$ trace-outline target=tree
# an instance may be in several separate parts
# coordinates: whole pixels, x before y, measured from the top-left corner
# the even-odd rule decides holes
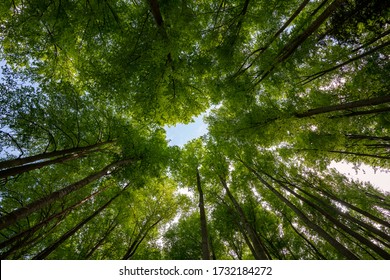
[[[9,259],[277,259],[388,259],[390,252],[389,194],[367,183],[352,181],[329,167],[332,162],[346,161],[358,168],[363,164],[388,172],[390,167],[389,74],[389,4],[383,1],[327,0],[308,1],[302,0],[163,1],[159,0],[133,1],[5,0],[0,3],[0,56],[2,68],[0,78],[0,255]],[[206,115],[208,133],[180,147],[167,146],[166,125],[187,124],[202,113]]]

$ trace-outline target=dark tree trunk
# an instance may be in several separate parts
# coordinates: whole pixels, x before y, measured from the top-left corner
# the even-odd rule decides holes
[[[313,250],[314,254],[320,258],[321,259],[326,260],[326,258],[316,247],[311,241],[307,239],[305,235],[298,231],[293,225],[289,219],[288,221],[291,227],[297,235],[301,237],[308,245],[311,250]]]
[[[379,141],[390,141],[390,137],[386,136],[381,137],[366,135],[362,135],[346,134],[345,136],[350,139],[364,140]]]
[[[105,142],[99,143],[96,144],[84,147],[79,147],[62,150],[45,153],[40,154],[28,157],[4,161],[0,162],[0,169],[11,168],[13,167],[22,165],[35,162],[39,160],[48,159],[50,159],[54,157],[63,156],[71,154],[76,154],[86,152],[101,146],[111,143],[113,143],[113,141],[109,141]]]
[[[265,186],[273,193],[291,209],[307,226],[316,232],[324,239],[330,244],[341,254],[348,259],[358,259],[358,257],[349,250],[329,234],[323,229],[319,226],[310,220],[306,215],[287,199],[274,188],[266,181],[251,167],[245,163],[246,162],[241,161],[248,170],[252,172],[259,180]]]
[[[234,197],[231,193],[224,178],[220,177],[219,175],[220,181],[227,194],[229,198],[232,202],[234,206],[247,233],[252,243],[254,250],[254,255],[255,259],[264,260],[268,259],[266,250],[259,237],[247,219],[243,210]]]
[[[335,225],[363,244],[370,248],[379,255],[385,259],[390,259],[390,254],[389,254],[384,250],[373,243],[341,222],[336,218],[329,214],[329,212],[323,209],[309,200],[296,193],[296,192],[282,183],[278,180],[274,180],[275,179],[271,178],[276,182],[283,188],[308,205],[319,212],[320,213]]]
[[[389,236],[385,233],[381,231],[377,228],[362,221],[354,217],[347,213],[345,213],[334,207],[328,204],[321,199],[302,188],[296,185],[289,182],[286,183],[297,189],[311,198],[313,199],[309,202],[314,201],[316,201],[322,205],[324,207],[340,216],[341,216],[354,223],[355,223],[368,231],[376,234],[381,237],[385,240],[389,242],[390,242],[390,236]],[[281,181],[264,172],[263,173],[276,182],[281,185],[285,182]]]
[[[362,116],[366,115],[377,114],[381,113],[388,112],[390,111],[390,107],[382,107],[384,108],[379,108],[375,109],[360,111],[354,111],[350,113],[346,114],[338,115],[330,117],[330,119],[342,118],[349,117]]]
[[[329,150],[311,149],[298,149],[301,151],[316,151],[332,153],[341,154],[352,155],[365,157],[369,157],[381,159],[390,159],[390,156],[386,156],[376,155],[371,154],[359,153],[343,151]]]
[[[78,190],[92,182],[106,175],[110,172],[124,165],[131,163],[134,160],[130,159],[115,162],[107,166],[100,171],[93,174],[85,178],[62,189],[54,192],[49,195],[16,210],[0,218],[0,229],[5,228],[15,223],[21,219],[42,208],[56,201],[77,190]]]
[[[95,245],[85,256],[84,259],[89,259],[97,249],[101,246],[111,233],[118,225],[117,223],[113,223],[104,234],[103,236]]]
[[[44,259],[48,256],[64,242],[73,235],[81,228],[105,209],[118,197],[128,188],[129,184],[117,194],[113,197],[107,202],[95,211],[89,216],[78,224],[73,228],[64,234],[54,243],[35,256],[33,259],[35,260],[39,260]]]
[[[337,10],[345,0],[335,0],[305,29],[302,33],[292,40],[286,44],[282,50],[278,54],[276,58],[274,63],[266,70],[262,73],[260,73],[261,76],[259,80],[255,82],[255,85],[259,84],[263,80],[274,70],[277,65],[283,62],[289,58],[298,47],[310,36],[331,16],[333,12]]]
[[[71,160],[83,157],[85,153],[76,153],[59,157],[54,159],[36,163],[28,164],[3,170],[0,171],[0,178],[6,178],[10,176],[14,176],[17,175],[33,170],[42,168],[49,165],[61,163]]]
[[[203,191],[202,189],[199,171],[197,168],[196,172],[197,184],[197,188],[199,196],[199,206],[201,228],[202,244],[202,256],[203,260],[209,260],[210,258],[209,240],[208,236],[207,223],[206,214],[204,204],[204,200]]]
[[[390,45],[390,42],[386,42],[362,54],[348,60],[335,66],[325,70],[318,72],[307,77],[302,81],[304,85],[328,73],[338,69],[352,62],[362,58],[371,54],[381,49]]]
[[[49,224],[53,219],[58,218],[62,221],[72,210],[81,205],[96,195],[100,193],[108,187],[106,187],[101,190],[95,192],[87,197],[76,203],[70,206],[58,213],[56,213],[47,218],[43,221],[22,232],[17,234],[6,240],[0,243],[0,248],[3,248],[19,240],[28,235],[33,235],[36,231],[45,226]],[[20,245],[17,249],[21,248],[24,244],[25,242],[26,241],[22,240]]]
[[[129,247],[125,254],[122,258],[122,260],[127,260],[131,258],[135,253],[137,249],[147,235],[153,227],[154,228],[162,219],[163,218],[159,218],[157,221],[147,228],[141,229],[141,230],[135,239]]]
[[[346,110],[363,107],[383,104],[388,103],[390,102],[390,95],[386,95],[388,96],[382,96],[369,99],[360,100],[352,102],[350,102],[342,104],[327,106],[317,108],[308,110],[308,111],[301,113],[297,113],[294,115],[298,118],[301,118],[308,117],[320,114],[337,111]]]
[[[278,55],[277,61],[280,62],[284,61],[311,35],[331,16],[333,12],[337,10],[345,0],[334,0],[322,13],[322,14],[317,17],[307,29],[294,39],[286,45]]]
[[[241,75],[243,73],[252,66],[253,62],[257,60],[261,54],[265,52],[269,47],[280,35],[290,24],[300,13],[306,6],[310,1],[311,0],[304,0],[303,2],[293,14],[284,24],[273,36],[267,43],[267,44],[260,48],[255,50],[246,58],[244,62],[239,69],[234,75],[234,77]],[[257,54],[256,56],[253,60],[248,66],[243,69],[244,65],[247,63],[248,59],[254,55]]]

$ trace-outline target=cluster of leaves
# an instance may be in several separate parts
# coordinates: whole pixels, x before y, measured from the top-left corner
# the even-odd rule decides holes
[[[375,168],[390,168],[389,23],[389,4],[385,1],[322,0],[256,1],[252,0],[216,1],[177,0],[173,1],[53,0],[6,0],[0,3],[0,59],[3,66],[0,88],[0,180],[0,251],[2,258],[101,259],[351,259],[385,259],[390,257],[389,195],[369,185],[351,181],[327,166],[332,162],[346,160],[358,166],[363,162]],[[183,147],[168,147],[163,126],[187,122],[207,109],[209,133]]]

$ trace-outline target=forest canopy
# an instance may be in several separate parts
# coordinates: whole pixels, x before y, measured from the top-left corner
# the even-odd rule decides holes
[[[390,195],[368,183],[353,181],[328,166],[333,162],[347,161],[357,168],[364,163],[376,169],[390,170],[390,2],[379,0],[217,0],[84,0],[3,0],[0,4],[0,58],[2,67],[0,89],[0,259],[282,259],[390,259]],[[181,147],[167,145],[165,126],[190,122],[205,111],[209,132]]]

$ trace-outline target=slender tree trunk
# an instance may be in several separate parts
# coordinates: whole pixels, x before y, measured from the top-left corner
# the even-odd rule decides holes
[[[89,146],[72,148],[58,151],[49,152],[23,158],[21,158],[10,160],[0,162],[0,169],[2,169],[9,168],[26,164],[35,162],[41,160],[46,159],[50,159],[54,157],[61,156],[69,155],[70,154],[76,154],[86,152],[101,146],[111,143],[113,143],[113,141],[107,141],[105,142],[99,143],[92,145]]]
[[[202,244],[202,256],[203,260],[210,260],[209,238],[208,236],[207,223],[206,214],[204,204],[204,199],[203,192],[201,184],[200,176],[198,168],[197,168],[196,172],[197,184],[197,188],[199,196],[199,206],[201,228]]]
[[[327,150],[326,151],[326,152],[342,154],[353,155],[367,157],[369,157],[381,159],[390,159],[390,156],[384,156],[369,154],[362,153],[358,153],[343,151]]]
[[[103,236],[95,245],[85,256],[84,259],[89,259],[97,249],[101,246],[111,233],[118,225],[117,223],[113,223],[104,234]]]
[[[390,103],[390,95],[386,95],[388,96],[383,96],[367,99],[350,102],[342,104],[327,106],[317,108],[308,110],[308,111],[301,113],[297,113],[294,115],[298,118],[301,118],[308,117],[320,114],[337,111],[346,110],[357,108],[370,106],[383,104],[388,103]]]
[[[311,0],[304,0],[295,12],[290,17],[284,24],[274,35],[265,47],[266,48],[268,48],[279,36],[290,24],[303,10],[310,1]]]
[[[297,150],[304,151],[319,151],[332,153],[341,154],[354,155],[356,156],[369,157],[381,159],[390,159],[390,156],[383,156],[370,154],[360,153],[351,152],[343,151],[329,150],[311,149],[299,149]]]
[[[258,254],[255,249],[254,246],[253,246],[251,241],[248,236],[247,232],[243,229],[242,228],[241,232],[244,238],[245,242],[250,250],[252,254],[257,260],[256,255],[258,255]]]
[[[267,44],[262,47],[259,49],[254,50],[245,60],[242,64],[239,69],[234,75],[234,77],[238,77],[237,76],[242,74],[243,73],[252,66],[254,61],[255,61],[259,58],[261,54],[265,52],[269,47],[280,35],[290,24],[302,11],[310,1],[311,0],[304,0],[303,2],[293,14],[284,24],[273,36],[267,43]],[[243,69],[249,58],[255,54],[257,54],[256,56],[250,64],[250,65],[246,67]]]
[[[331,116],[330,119],[342,118],[349,117],[361,116],[375,114],[383,113],[388,112],[390,111],[390,107],[383,107],[385,108],[380,108],[368,110],[360,111],[354,111],[350,113],[341,115]]]
[[[164,22],[162,17],[159,5],[158,0],[149,0],[149,5],[153,16],[155,20],[158,27],[163,27]]]
[[[390,149],[390,144],[362,144],[366,147],[367,147],[375,149],[381,148],[386,149]]]
[[[86,153],[73,153],[75,154],[66,155],[62,157],[59,157],[54,159],[41,162],[29,164],[24,165],[3,170],[0,171],[0,178],[6,178],[10,176],[14,176],[17,175],[33,170],[42,168],[49,165],[61,163],[71,160],[79,158],[81,158]]]
[[[123,255],[122,260],[127,260],[131,258],[135,253],[138,247],[139,246],[150,231],[153,228],[163,219],[161,218],[158,219],[158,220],[149,227],[145,229],[141,229],[141,230],[126,252],[124,256]]]
[[[328,73],[338,69],[354,61],[358,60],[375,52],[381,49],[390,45],[390,42],[386,42],[362,54],[348,60],[335,66],[325,70],[318,72],[307,77],[302,81],[304,85]]]
[[[384,239],[389,242],[390,242],[390,236],[376,228],[354,217],[347,213],[345,213],[334,207],[330,205],[329,205],[319,198],[300,187],[296,185],[291,183],[286,183],[297,189],[308,196],[313,199],[310,201],[315,201],[319,202],[322,206],[326,208],[330,211],[334,212],[338,215],[343,217],[352,222],[371,232],[376,234]],[[264,172],[263,173],[276,182],[282,186],[283,182],[279,180]]]
[[[232,202],[240,218],[245,229],[246,230],[251,241],[254,249],[254,258],[264,260],[268,259],[266,251],[259,237],[247,219],[243,210],[234,197],[231,193],[224,178],[220,177],[219,175],[220,181],[227,194],[229,198]]]
[[[32,238],[24,238],[26,239],[20,241],[15,244],[8,250],[0,255],[0,259],[5,259],[9,257],[11,254],[13,259],[18,259],[22,256],[29,252],[30,249],[32,248],[46,236],[52,232],[61,224],[62,220],[63,219],[60,219],[56,221],[54,225],[53,225],[41,235],[38,235]]]
[[[290,57],[297,48],[310,36],[331,16],[334,11],[336,11],[345,0],[334,0],[305,30],[299,35],[295,38],[286,44],[276,57],[275,61],[268,69],[261,73],[261,78],[255,82],[255,86],[263,80],[274,70],[277,65],[286,60]]]
[[[297,235],[301,237],[308,245],[314,252],[316,256],[317,256],[321,259],[326,260],[326,258],[316,247],[311,241],[307,239],[305,235],[298,231],[293,225],[289,219],[288,221],[291,227]]]
[[[0,229],[5,228],[15,223],[25,217],[36,211],[41,209],[46,206],[60,199],[73,192],[78,190],[92,182],[104,176],[122,166],[130,163],[134,160],[130,159],[126,159],[112,163],[101,170],[85,178],[62,189],[54,192],[40,199],[25,206],[15,210],[8,214],[0,218]]]
[[[357,48],[356,47],[353,51],[352,49],[352,53],[357,51],[368,46],[372,44],[378,40],[388,35],[389,33],[390,35],[390,30],[388,30],[382,33],[378,36],[374,38],[366,43]]]
[[[5,247],[17,241],[18,241],[27,235],[32,235],[38,230],[44,226],[48,225],[52,220],[56,218],[60,218],[62,220],[73,210],[77,207],[81,205],[90,199],[103,191],[109,187],[106,187],[90,195],[78,202],[70,206],[58,213],[56,213],[47,218],[43,221],[20,233],[0,243],[0,249]],[[23,247],[23,246],[25,242],[26,241],[22,240],[19,245],[16,249]]]
[[[350,139],[364,140],[381,141],[390,141],[390,137],[386,136],[381,137],[366,135],[362,135],[346,134],[345,136]]]
[[[117,194],[113,197],[107,202],[99,208],[93,213],[70,230],[64,234],[54,243],[35,256],[33,259],[35,260],[39,260],[44,259],[48,256],[64,242],[73,235],[86,224],[99,214],[101,212],[105,209],[118,197],[129,187],[129,184]]]
[[[295,192],[295,191],[288,187],[284,184],[277,180],[276,181],[280,186],[311,207],[316,210],[320,213],[335,225],[340,228],[363,244],[370,248],[379,255],[385,259],[390,259],[390,254],[367,239],[358,233],[351,229],[343,223],[338,220],[331,215],[325,210]]]
[[[288,200],[259,175],[255,170],[244,162],[245,161],[240,160],[248,170],[252,172],[259,180],[261,182],[273,193],[291,209],[307,226],[316,232],[337,250],[341,254],[348,259],[358,259],[358,257],[329,234],[323,229],[319,226],[313,222],[300,210],[293,204]]]
[[[307,29],[294,39],[287,44],[285,46],[282,50],[278,55],[277,61],[280,62],[284,61],[311,35],[331,16],[333,12],[337,10],[345,0],[334,0],[322,13],[322,14],[317,17]]]
[[[210,246],[211,258],[212,260],[216,260],[217,258],[214,246],[213,239],[214,238],[210,237],[209,242]]]

